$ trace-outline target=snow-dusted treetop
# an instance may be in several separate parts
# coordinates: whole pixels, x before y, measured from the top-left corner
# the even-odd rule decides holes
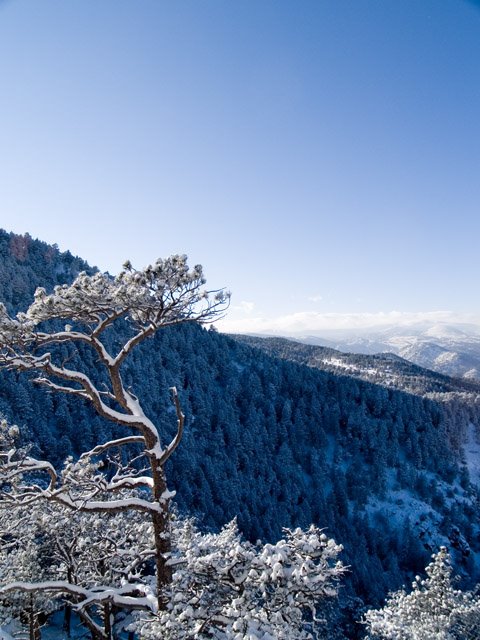
[[[84,272],[80,273],[72,285],[57,286],[52,295],[47,295],[43,288],[37,289],[34,302],[27,312],[26,317],[35,323],[52,318],[70,318],[75,321],[90,325],[99,322],[103,319],[127,315],[129,319],[142,328],[149,323],[158,324],[174,323],[191,318],[207,321],[217,315],[218,305],[227,301],[228,295],[223,291],[209,292],[202,288],[205,283],[202,266],[197,265],[189,271],[186,255],[174,255],[167,258],[158,260],[141,271],[134,269],[129,261],[124,264],[124,268],[114,280],[106,274],[99,273],[89,276]]]
[[[189,269],[186,255],[175,255],[159,260],[142,270],[135,270],[129,261],[124,264],[123,269],[115,278],[100,272],[90,275],[84,272],[80,273],[73,283],[57,286],[49,296],[43,287],[35,291],[34,301],[25,313],[19,313],[14,319],[9,316],[4,306],[0,305],[0,340],[4,347],[12,342],[17,345],[35,340],[45,343],[47,336],[36,331],[37,324],[47,320],[60,319],[81,325],[93,336],[97,336],[117,319],[125,318],[131,322],[142,332],[153,333],[158,327],[190,320],[209,322],[220,317],[228,304],[230,294],[223,290],[209,291],[204,288],[205,280],[201,264]],[[67,324],[64,331],[49,335],[48,342],[77,339],[82,339],[79,335],[75,335],[74,326]],[[63,334],[74,332],[68,338]]]

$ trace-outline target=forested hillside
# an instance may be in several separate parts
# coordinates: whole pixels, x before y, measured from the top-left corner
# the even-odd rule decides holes
[[[251,335],[233,335],[234,338],[246,344],[260,349],[273,356],[306,365],[320,370],[348,376],[428,397],[441,397],[445,400],[451,400],[456,395],[475,403],[475,399],[480,393],[480,382],[474,379],[456,378],[419,366],[391,352],[369,355],[339,351],[328,347],[306,344],[293,339],[273,337],[259,337]],[[469,395],[469,400],[464,396]]]
[[[160,331],[125,362],[124,377],[141,399],[149,416],[159,425],[161,433],[173,434],[176,425],[167,388],[176,385],[187,420],[183,440],[169,464],[170,487],[176,490],[179,510],[197,515],[202,526],[217,529],[237,515],[240,528],[251,539],[273,540],[281,536],[281,528],[316,523],[344,545],[343,561],[352,568],[344,595],[359,596],[367,602],[378,602],[425,566],[431,553],[444,543],[452,550],[458,571],[469,581],[478,579],[479,525],[476,488],[470,484],[467,466],[463,462],[463,446],[479,416],[474,388],[445,397],[431,397],[353,377],[311,367],[276,356],[222,334],[189,324]],[[2,373],[0,384],[0,411],[21,426],[39,454],[59,465],[67,455],[75,455],[111,437],[113,429],[77,399],[49,393],[31,384],[25,375]],[[56,283],[71,281],[78,271],[88,269],[84,262],[36,240],[0,232],[0,297],[9,308],[20,310],[28,305],[37,286],[53,287]],[[83,358],[85,370],[95,372],[95,362],[80,350],[78,354],[66,353],[64,357]]]

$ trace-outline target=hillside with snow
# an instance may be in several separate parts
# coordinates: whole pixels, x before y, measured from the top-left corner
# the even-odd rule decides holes
[[[451,376],[475,379],[480,379],[480,328],[472,324],[460,324],[434,323],[428,324],[422,323],[407,327],[399,326],[392,326],[382,330],[365,330],[360,333],[349,331],[334,331],[323,334],[295,335],[295,339],[301,342],[329,347],[345,352],[365,354],[393,353],[417,365]]]
[[[121,374],[167,441],[175,435],[175,417],[168,388],[176,386],[186,418],[184,436],[167,466],[169,487],[176,492],[176,505],[180,514],[195,516],[203,531],[217,531],[234,518],[247,539],[269,542],[281,538],[283,528],[307,527],[313,522],[343,545],[342,561],[351,567],[340,595],[344,625],[357,618],[363,605],[382,602],[388,593],[411,581],[441,544],[450,546],[456,569],[467,586],[480,579],[480,530],[478,472],[478,432],[480,425],[480,383],[470,379],[455,379],[423,369],[393,354],[366,356],[286,340],[232,337],[191,324],[163,328],[126,361]],[[67,455],[76,458],[85,450],[126,434],[94,413],[82,399],[45,391],[26,376],[3,370],[0,379],[0,414],[21,427],[23,444],[31,446],[31,453],[60,469]],[[50,290],[59,282],[72,280],[88,264],[28,236],[17,236],[0,231],[0,253],[4,256],[0,273],[0,297],[12,312],[25,309],[38,285]],[[97,360],[80,345],[61,357],[102,385]],[[126,336],[112,331],[109,339],[115,344]]]
[[[286,338],[279,338],[236,335],[235,339],[260,349],[272,355],[306,365],[313,368],[360,379],[392,388],[426,396],[457,394],[464,394],[474,397],[480,393],[480,381],[474,378],[454,378],[413,363],[412,361],[390,352],[373,354],[340,351],[332,348]]]

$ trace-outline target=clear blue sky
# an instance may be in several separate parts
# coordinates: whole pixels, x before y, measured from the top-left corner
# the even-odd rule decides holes
[[[326,313],[337,319],[373,314],[446,312],[480,315],[480,3],[463,0],[195,0],[0,0],[0,226],[9,231],[26,232],[80,256],[114,274],[128,256],[138,267],[175,252],[188,253],[192,263],[203,263],[211,287],[227,286],[234,294],[227,328],[287,327],[290,315],[319,324]]]

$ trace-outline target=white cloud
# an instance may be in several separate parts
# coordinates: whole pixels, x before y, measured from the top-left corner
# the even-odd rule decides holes
[[[466,314],[458,314],[446,311],[406,312],[396,311],[369,313],[321,313],[313,311],[304,311],[276,317],[252,316],[245,318],[226,318],[217,324],[220,331],[232,333],[263,333],[283,335],[289,335],[299,333],[339,331],[347,330],[352,332],[370,329],[379,330],[392,326],[406,327],[421,323],[431,324],[436,323],[470,323],[480,325],[480,317]]]
[[[241,301],[238,305],[232,306],[232,311],[238,311],[244,313],[251,314],[255,306],[253,302],[243,301]]]
[[[318,294],[307,297],[309,298],[307,299],[312,302],[319,302],[323,300],[323,296]]]

